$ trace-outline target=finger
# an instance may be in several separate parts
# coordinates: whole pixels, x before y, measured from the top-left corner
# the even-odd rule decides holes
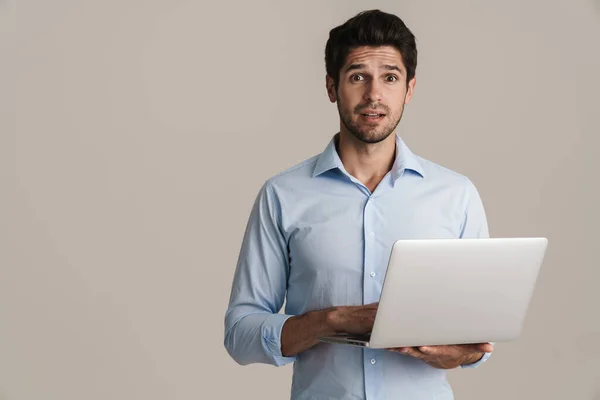
[[[495,349],[491,343],[476,343],[474,344],[469,344],[457,345],[457,347],[461,349],[462,352],[467,353],[479,353],[481,352],[486,353],[491,352]]]
[[[393,352],[402,353],[406,353],[408,347],[397,347],[393,348],[387,348],[385,349]]]
[[[377,308],[362,308],[360,309],[355,311],[355,314],[361,315],[372,316],[374,317],[375,316],[377,312]]]
[[[404,353],[408,351],[412,347],[395,347],[393,348],[389,348],[385,349],[387,350]],[[415,349],[414,347],[413,349]]]
[[[469,355],[474,353],[491,352],[493,351],[493,346],[489,343],[478,343],[476,344],[445,345],[431,346],[420,346],[419,350],[428,355],[439,357],[457,357],[463,355]]]
[[[386,350],[393,352],[402,353],[404,348],[386,348]]]
[[[478,351],[488,353],[490,353],[494,351],[494,347],[493,344],[489,343],[481,343],[477,345]]]
[[[408,348],[403,348],[400,352],[403,354],[410,356],[414,358],[423,360],[428,356],[416,348],[412,347],[406,347]]]
[[[438,356],[440,352],[439,346],[419,346],[418,348],[422,353],[433,356]]]
[[[377,311],[377,305],[376,305],[368,304],[370,305],[356,306],[348,310],[351,314],[358,315],[375,315]]]
[[[362,307],[362,308],[367,309],[377,309],[379,304],[380,303],[376,302],[374,303],[367,304],[363,306]]]
[[[439,345],[435,346],[422,346],[418,347],[418,350],[430,357],[440,358],[454,357],[461,355],[460,350],[456,349],[455,346],[450,346]]]

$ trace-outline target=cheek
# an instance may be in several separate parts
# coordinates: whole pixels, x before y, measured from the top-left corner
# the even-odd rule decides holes
[[[390,97],[388,97],[389,100],[387,105],[393,110],[397,110],[400,111],[404,107],[406,99],[406,91],[403,91],[399,93],[397,91],[394,93],[390,93]]]
[[[343,110],[348,114],[353,114],[353,111],[357,103],[355,102],[353,98],[347,95],[340,92],[338,95],[337,100],[340,107]]]
[[[347,104],[356,104],[361,101],[364,95],[364,89],[358,85],[354,86],[344,85],[338,89],[338,97],[342,99]]]

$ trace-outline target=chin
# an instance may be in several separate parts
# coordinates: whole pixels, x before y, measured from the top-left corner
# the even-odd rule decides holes
[[[381,134],[371,134],[373,135],[352,132],[353,136],[355,137],[362,142],[370,144],[373,144],[381,142],[388,138],[392,133],[392,132]]]

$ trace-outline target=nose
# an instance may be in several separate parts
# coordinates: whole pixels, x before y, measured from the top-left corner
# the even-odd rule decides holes
[[[365,87],[366,87],[364,97],[365,100],[370,103],[375,102],[380,102],[382,99],[382,90],[381,83],[376,80],[372,80],[372,81],[368,83]]]

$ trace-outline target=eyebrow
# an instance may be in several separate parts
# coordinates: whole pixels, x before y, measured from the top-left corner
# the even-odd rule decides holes
[[[351,64],[350,66],[346,68],[345,72],[349,72],[349,71],[362,69],[366,67],[366,65],[364,64]],[[402,70],[396,65],[384,64],[382,67],[388,70],[394,70],[399,72],[402,73]]]

